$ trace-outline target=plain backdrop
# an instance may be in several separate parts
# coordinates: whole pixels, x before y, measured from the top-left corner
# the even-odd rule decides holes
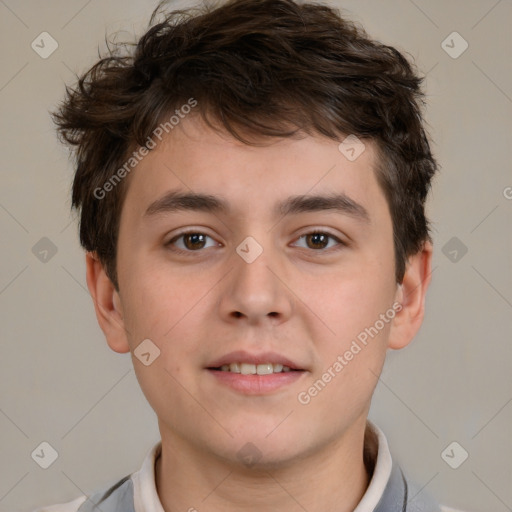
[[[512,2],[491,0],[342,0],[331,3],[365,26],[370,35],[407,52],[426,76],[427,119],[440,169],[427,207],[434,231],[434,270],[427,298],[424,324],[412,344],[402,351],[390,352],[373,400],[370,416],[387,434],[392,453],[409,475],[443,503],[473,512],[512,511],[512,335],[512,149],[511,131],[512,123]],[[37,506],[66,501],[99,488],[138,469],[149,448],[160,438],[155,416],[139,389],[129,355],[110,351],[97,324],[85,279],[84,254],[78,243],[76,219],[70,214],[70,188],[73,171],[66,149],[58,143],[48,112],[63,98],[64,84],[74,84],[74,72],[81,73],[94,63],[107,35],[118,31],[121,40],[143,34],[156,0],[47,0],[1,0],[0,5],[0,169],[0,227],[1,231],[0,300],[1,321],[0,384],[0,511],[28,511]],[[30,455],[44,441],[56,450],[59,458],[47,469],[42,469]],[[59,47],[45,59],[30,46],[44,32],[49,33]],[[444,461],[441,453],[454,441],[456,458],[465,450],[469,458],[455,470]],[[41,261],[41,246],[47,251]],[[47,35],[46,50],[52,49]]]

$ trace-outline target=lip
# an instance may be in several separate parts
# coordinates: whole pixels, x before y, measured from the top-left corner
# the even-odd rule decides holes
[[[296,382],[304,376],[307,372],[302,370],[262,375],[255,374],[245,375],[238,373],[226,372],[207,368],[207,372],[212,375],[215,381],[230,388],[235,391],[248,395],[262,395],[272,392]]]
[[[275,352],[265,352],[257,354],[252,354],[246,351],[240,350],[231,352],[213,361],[206,366],[206,369],[220,368],[222,365],[234,363],[248,363],[257,365],[266,363],[279,364],[290,367],[293,370],[305,370],[301,365],[291,360],[290,359]],[[270,374],[273,375],[281,375],[279,374]]]

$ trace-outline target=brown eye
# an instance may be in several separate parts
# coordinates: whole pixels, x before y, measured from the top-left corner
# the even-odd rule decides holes
[[[306,240],[309,247],[317,249],[318,248],[324,249],[328,244],[328,239],[330,238],[329,236],[322,233],[314,233],[306,235],[305,236]]]
[[[306,248],[314,250],[320,250],[325,249],[328,247],[330,240],[334,240],[338,246],[345,246],[346,244],[336,237],[327,232],[321,231],[313,231],[313,232],[302,235],[298,240],[304,239],[306,242]]]
[[[200,233],[190,233],[183,235],[184,244],[187,248],[192,250],[197,249],[203,248],[205,243],[205,236]]]
[[[211,237],[203,233],[190,231],[190,232],[181,233],[169,241],[166,246],[177,252],[197,252],[206,247],[207,239],[213,240]],[[214,242],[210,247],[213,245],[217,245]]]

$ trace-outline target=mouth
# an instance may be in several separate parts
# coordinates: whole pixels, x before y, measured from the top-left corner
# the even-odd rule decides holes
[[[266,375],[280,373],[295,372],[299,372],[304,370],[297,369],[278,363],[275,364],[271,363],[254,364],[243,362],[234,362],[236,363],[225,364],[218,367],[210,367],[206,369],[217,371],[235,373],[246,375]]]
[[[277,390],[295,382],[304,376],[309,371],[285,356],[275,353],[269,352],[257,355],[242,351],[237,351],[226,355],[208,365],[205,369],[214,377],[214,381],[237,392],[249,395],[263,395]]]
[[[298,363],[289,358],[275,352],[268,352],[257,354],[247,352],[247,351],[240,350],[231,352],[209,363],[206,368],[212,370],[226,372],[239,373],[245,375],[264,375],[276,373],[296,371],[303,371],[307,369]]]

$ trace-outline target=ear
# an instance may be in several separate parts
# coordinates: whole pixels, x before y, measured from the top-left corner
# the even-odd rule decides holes
[[[104,270],[103,266],[95,253],[86,252],[86,272],[87,284],[94,303],[95,310],[98,322],[105,335],[108,344],[113,351],[121,353],[125,353],[130,351],[124,323],[122,307],[120,297],[114,286]]]
[[[397,312],[393,320],[388,341],[388,348],[396,350],[403,348],[409,344],[417,333],[422,323],[424,315],[426,293],[431,280],[431,267],[433,248],[431,243],[427,241],[419,252],[409,258],[407,264],[402,284],[397,285],[398,288],[394,299],[402,305],[402,309]]]

